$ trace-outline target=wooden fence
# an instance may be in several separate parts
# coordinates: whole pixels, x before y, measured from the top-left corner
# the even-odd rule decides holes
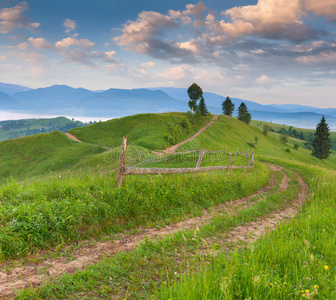
[[[203,157],[205,153],[216,153],[223,152],[228,153],[225,151],[207,151],[204,149],[201,151],[195,168],[147,168],[131,167],[127,167],[125,163],[126,158],[127,142],[127,137],[124,136],[122,146],[119,167],[117,179],[117,187],[121,186],[125,175],[152,175],[173,174],[192,173],[196,174],[199,172],[205,172],[219,170],[228,170],[228,174],[230,174],[230,171],[234,169],[249,169],[253,167],[254,161],[254,154],[253,150],[250,155],[247,149],[247,153],[239,153],[248,157],[246,166],[234,166],[231,164],[232,160],[232,155],[238,155],[238,147],[235,154],[230,153],[229,160],[229,164],[226,166],[218,166],[200,167]]]

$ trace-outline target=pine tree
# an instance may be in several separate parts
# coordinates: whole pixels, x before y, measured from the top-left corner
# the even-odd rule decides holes
[[[248,110],[244,102],[242,102],[238,109],[238,118],[240,121],[244,121],[244,118],[245,114],[249,113],[248,112]]]
[[[188,88],[187,92],[190,99],[188,103],[189,106],[192,111],[194,111],[197,105],[197,100],[201,98],[203,94],[203,92],[201,88],[195,83],[194,83]]]
[[[205,102],[204,98],[202,95],[198,108],[202,116],[206,116],[208,113],[208,112]]]
[[[225,115],[232,116],[232,114],[234,110],[235,105],[232,102],[230,98],[230,97],[227,96],[225,101],[223,101],[222,106],[223,114]]]
[[[327,124],[324,115],[321,120],[317,125],[315,133],[315,137],[313,141],[312,140],[313,150],[312,154],[318,158],[321,159],[325,159],[329,157],[330,153],[331,146],[331,142],[328,124]]]

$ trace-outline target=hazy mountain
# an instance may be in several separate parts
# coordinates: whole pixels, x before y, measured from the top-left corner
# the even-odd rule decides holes
[[[189,99],[185,88],[167,88],[167,87],[144,89],[111,89],[104,91],[92,91],[81,88],[74,88],[64,85],[56,85],[49,87],[17,92],[11,96],[0,92],[0,110],[36,114],[59,115],[65,115],[77,117],[88,117],[109,118],[120,117],[139,113],[179,111],[185,112],[189,110],[188,103]],[[293,105],[289,104],[283,105],[264,105],[250,101],[232,97],[235,108],[234,116],[236,116],[239,105],[243,102],[247,105],[253,119],[303,127],[314,128],[324,114],[330,127],[336,127],[336,108],[324,109],[309,106]],[[216,114],[222,114],[222,103],[226,97],[205,91],[204,96],[207,107],[210,112]]]
[[[6,93],[8,95],[12,95],[18,92],[28,91],[31,90],[30,88],[18,85],[13,84],[1,83],[0,81],[0,92]]]
[[[280,112],[291,112],[286,109],[278,108],[280,107],[275,107],[268,105],[264,105],[254,102],[247,100],[243,100],[238,98],[230,97],[232,101],[235,105],[235,113],[237,113],[237,110],[242,101],[247,105],[249,110],[269,111]],[[154,90],[159,90],[163,91],[171,97],[178,100],[183,101],[187,103],[189,100],[187,92],[187,89],[183,88],[160,87],[158,88],[150,88]],[[203,94],[207,107],[216,107],[221,109],[223,101],[225,101],[226,97],[214,93],[208,92],[204,92]],[[223,112],[221,110],[217,113]]]
[[[11,109],[15,108],[15,103],[14,99],[7,94],[2,92],[0,92],[0,108],[5,109]]]

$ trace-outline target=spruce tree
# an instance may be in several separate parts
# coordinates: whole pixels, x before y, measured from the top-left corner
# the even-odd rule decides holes
[[[232,116],[232,114],[234,110],[235,105],[232,102],[230,98],[230,97],[227,96],[225,101],[223,101],[222,106],[223,114],[225,115]]]
[[[249,113],[247,108],[244,102],[242,102],[238,109],[238,119],[241,121],[246,122],[244,123],[249,124],[252,118],[250,113]]]
[[[325,159],[329,157],[331,148],[331,142],[328,124],[327,124],[324,115],[321,120],[317,125],[315,133],[315,137],[313,141],[312,142],[313,150],[312,154],[318,158],[321,159]]]
[[[208,113],[208,112],[205,102],[204,98],[202,95],[198,108],[202,116],[206,116]]]

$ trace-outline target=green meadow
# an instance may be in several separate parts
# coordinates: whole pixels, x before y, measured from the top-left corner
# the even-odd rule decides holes
[[[288,143],[283,143],[273,134],[264,135],[261,128],[243,123],[232,117],[223,116],[194,140],[181,146],[178,151],[198,151],[185,154],[157,157],[151,150],[162,150],[191,136],[210,121],[212,117],[197,119],[189,114],[175,113],[137,115],[98,123],[69,131],[85,143],[74,142],[60,132],[41,134],[0,143],[1,182],[0,189],[0,259],[8,273],[16,266],[34,265],[36,254],[43,252],[46,257],[62,256],[69,247],[83,247],[85,243],[113,242],[121,234],[138,234],[145,228],[155,228],[159,231],[178,222],[205,215],[208,211],[215,211],[212,216],[194,226],[171,232],[158,239],[146,239],[131,251],[122,251],[105,257],[95,264],[45,282],[38,286],[15,291],[17,299],[249,299],[336,299],[335,208],[336,156],[334,151],[327,160],[320,160],[312,156],[310,150],[304,148],[301,140],[299,149],[293,149],[297,139],[289,138]],[[254,151],[255,163],[251,170],[234,170],[228,175],[226,170],[194,174],[126,176],[121,188],[116,187],[117,170],[123,135],[128,135],[127,165],[143,167],[195,167],[200,149],[227,152],[206,154],[202,166],[228,165],[229,153]],[[232,231],[279,213],[288,208],[302,192],[298,175],[308,186],[308,197],[296,217],[276,225],[276,230],[268,231],[252,242],[226,238]],[[217,207],[247,196],[249,200],[228,210],[216,211]],[[232,155],[232,165],[245,165],[247,158],[241,155]],[[283,171],[271,171],[270,164],[282,167]]]

